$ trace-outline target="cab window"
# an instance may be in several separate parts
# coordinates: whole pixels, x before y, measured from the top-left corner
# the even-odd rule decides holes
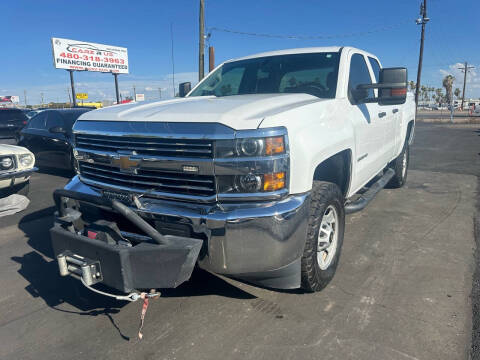
[[[371,84],[372,80],[366,63],[363,55],[357,53],[351,56],[350,67],[348,87],[348,98],[353,105],[355,102],[351,91],[356,89],[358,85],[363,84]],[[368,89],[368,97],[373,99],[374,95],[373,89]]]
[[[368,57],[370,64],[372,68],[373,72],[375,76],[376,82],[379,82],[379,76],[381,67],[380,66],[377,60],[371,57]]]

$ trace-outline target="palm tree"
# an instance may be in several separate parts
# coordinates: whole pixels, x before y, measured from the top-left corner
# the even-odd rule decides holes
[[[416,89],[416,85],[414,81],[409,81],[409,86],[411,91],[414,91]]]
[[[421,86],[420,90],[421,88],[422,101],[425,101],[427,90],[427,88],[423,85],[421,85]]]
[[[443,96],[442,89],[440,88],[438,88],[435,90],[436,96],[437,94],[436,98],[439,104],[443,103],[442,102]]]
[[[445,76],[442,82],[442,84],[446,91],[446,99],[448,104],[452,104],[451,103],[453,99],[452,92],[453,83],[455,79],[452,75],[449,75]]]
[[[456,88],[454,92],[455,97],[458,99],[460,96],[461,92],[459,88]]]

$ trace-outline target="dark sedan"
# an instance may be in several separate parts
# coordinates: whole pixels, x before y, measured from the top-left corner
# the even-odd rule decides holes
[[[71,170],[75,170],[75,163],[72,150],[73,141],[72,130],[73,125],[78,117],[91,109],[84,109],[76,108],[74,109],[53,109],[43,111],[31,118],[26,127],[21,131],[19,145],[27,148],[34,153],[36,160],[36,165],[40,168],[57,168]]]
[[[28,118],[25,114],[25,112],[20,109],[6,108],[0,108],[0,138],[14,138],[18,140],[20,130],[27,124]]]

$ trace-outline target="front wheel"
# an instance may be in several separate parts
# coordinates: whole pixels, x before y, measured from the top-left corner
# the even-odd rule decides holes
[[[314,181],[313,185],[306,242],[304,252],[301,261],[301,284],[303,289],[309,292],[320,291],[330,282],[334,275],[338,264],[339,259],[344,236],[345,218],[343,196],[338,186],[330,182]]]

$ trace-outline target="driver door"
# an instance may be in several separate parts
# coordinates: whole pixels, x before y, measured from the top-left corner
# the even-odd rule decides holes
[[[348,97],[349,105],[345,106],[349,109],[348,115],[353,126],[355,138],[355,155],[353,159],[355,171],[355,175],[352,181],[352,188],[359,189],[383,169],[385,156],[384,153],[384,123],[382,111],[377,103],[364,103],[356,104],[352,94],[358,85],[363,84],[370,84],[375,81],[372,77],[367,65],[367,60],[363,54],[357,53],[353,53],[350,58],[350,63],[348,85]],[[368,98],[374,98],[374,92],[370,88]]]

